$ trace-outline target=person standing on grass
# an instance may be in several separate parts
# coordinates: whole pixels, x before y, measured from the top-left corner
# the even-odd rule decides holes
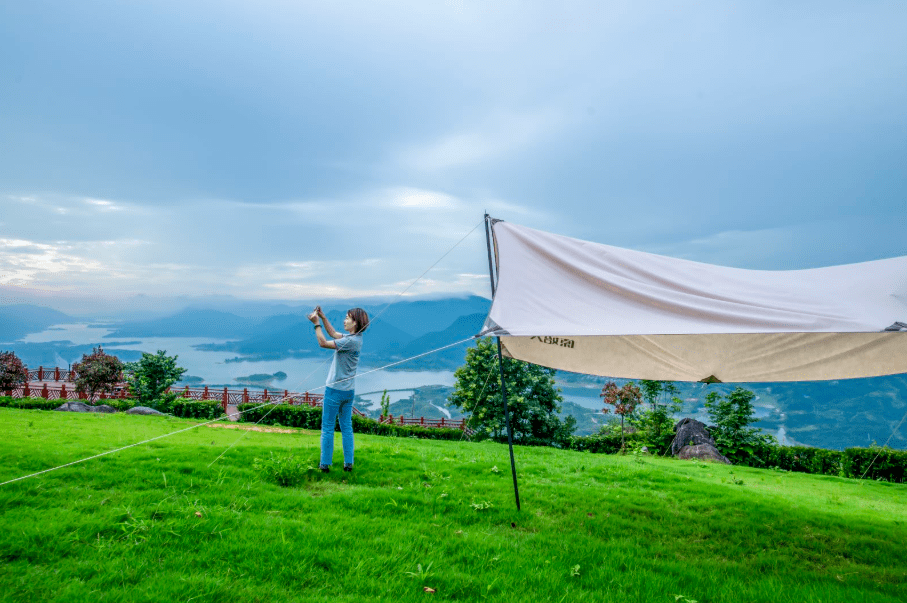
[[[321,449],[320,468],[322,472],[328,473],[332,464],[334,441],[334,428],[339,417],[344,459],[343,471],[352,471],[354,460],[354,444],[352,424],[352,407],[354,398],[355,378],[363,340],[362,334],[369,325],[368,314],[362,308],[353,308],[347,312],[343,325],[348,334],[344,335],[333,328],[319,305],[308,317],[314,324],[314,330],[320,347],[335,350],[327,379],[323,405],[321,429]],[[325,331],[330,338],[325,337]]]

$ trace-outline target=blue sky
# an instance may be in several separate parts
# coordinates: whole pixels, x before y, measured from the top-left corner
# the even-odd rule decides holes
[[[757,269],[794,269],[907,255],[907,4],[900,2],[480,2],[118,1],[46,2],[34,0],[0,5],[0,303],[41,300],[52,305],[79,299],[86,309],[99,299],[130,305],[137,293],[151,298],[223,295],[268,301],[398,294],[479,222],[485,210],[496,217],[565,235],[701,261]],[[484,236],[479,228],[408,293],[488,293]]]

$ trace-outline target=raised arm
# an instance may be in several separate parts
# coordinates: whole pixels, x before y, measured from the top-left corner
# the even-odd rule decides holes
[[[333,328],[320,306],[316,306],[315,311],[320,318],[324,327],[324,329],[331,338],[338,339],[344,335]]]
[[[314,331],[320,347],[328,349],[336,349],[336,343],[332,340],[327,340],[323,331],[325,330],[319,322],[321,317],[319,315],[320,308],[316,308],[308,317],[310,321],[314,324]]]

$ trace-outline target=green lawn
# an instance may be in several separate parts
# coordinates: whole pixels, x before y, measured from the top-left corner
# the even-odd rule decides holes
[[[425,601],[429,600],[737,602],[904,601],[907,597],[907,486],[661,459],[595,455],[542,448],[516,448],[523,510],[515,511],[506,445],[357,436],[356,471],[317,472],[318,434],[312,432],[268,433],[200,428],[0,488],[0,601]],[[0,482],[192,425],[189,421],[156,417],[65,413],[0,409]],[[302,483],[284,488],[264,480],[253,459],[272,459],[302,462]],[[235,442],[235,446],[210,468],[208,464]],[[335,459],[340,460],[339,433]]]

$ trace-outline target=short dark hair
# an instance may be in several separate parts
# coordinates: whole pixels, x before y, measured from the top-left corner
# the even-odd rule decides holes
[[[369,325],[369,318],[367,312],[361,308],[353,308],[348,311],[347,314],[350,318],[356,322],[356,333],[363,333]]]

